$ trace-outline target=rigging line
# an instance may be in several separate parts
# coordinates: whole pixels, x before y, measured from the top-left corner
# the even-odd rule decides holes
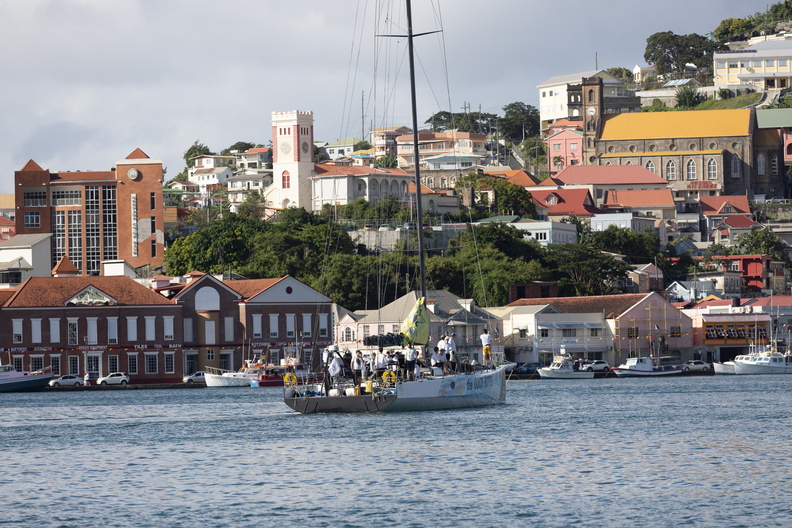
[[[356,90],[355,89],[358,69],[360,62],[360,56],[362,49],[362,36],[365,17],[367,10],[367,2],[361,18],[360,13],[360,0],[357,4],[355,17],[354,28],[358,28],[358,21],[361,20],[360,27],[360,33],[353,32],[349,59],[347,80],[345,89],[344,100],[342,111],[339,140],[344,139],[350,126],[350,118],[347,117],[351,110],[352,106],[351,99]],[[355,42],[359,35],[360,43],[357,47],[357,54],[355,54]],[[353,59],[354,61],[354,75],[352,75],[353,67]],[[351,78],[351,87],[350,84],[350,76]]]

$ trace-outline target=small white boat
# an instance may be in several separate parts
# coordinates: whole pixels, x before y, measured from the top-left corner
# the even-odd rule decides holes
[[[211,367],[207,367],[205,377],[206,387],[251,387],[251,381],[258,380],[260,369],[257,367],[253,368],[245,367],[236,372],[219,369]]]
[[[771,351],[745,356],[738,356],[734,361],[734,366],[735,374],[739,375],[754,374],[792,374],[792,354],[782,354],[776,351]]]
[[[548,379],[590,379],[596,374],[592,371],[580,370],[575,369],[572,359],[567,356],[555,356],[553,361],[549,367],[544,367],[537,370],[541,378]]]
[[[34,372],[18,371],[11,365],[0,365],[0,392],[29,392],[42,390],[55,375],[50,372],[44,372],[40,371]]]
[[[713,363],[714,372],[718,375],[735,375],[734,361],[727,361],[722,363],[716,362]]]
[[[655,364],[655,359],[650,357],[633,357],[627,359],[625,363],[611,370],[619,377],[645,377],[671,375],[676,374],[680,374],[683,370],[669,366],[660,366]]]

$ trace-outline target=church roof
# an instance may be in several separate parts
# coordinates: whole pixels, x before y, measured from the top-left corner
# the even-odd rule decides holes
[[[658,112],[642,112],[615,114],[604,117],[600,141],[699,138],[749,136],[751,109],[730,109],[724,110]]]

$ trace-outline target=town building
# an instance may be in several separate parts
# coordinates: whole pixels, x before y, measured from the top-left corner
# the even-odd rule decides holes
[[[356,150],[355,146],[363,140],[353,137],[349,137],[326,145],[325,144],[324,149],[330,160],[341,160],[350,156]]]
[[[389,127],[380,127],[373,129],[370,133],[371,143],[374,148],[374,155],[375,159],[387,156],[397,157],[397,147],[396,138],[405,135],[412,133],[412,129],[405,126],[391,126]]]
[[[42,168],[31,159],[20,171],[15,171],[16,207],[16,232],[21,235],[51,233],[51,267],[67,255],[84,276],[100,274],[100,262],[107,260],[124,260],[137,269],[145,265],[157,266],[162,263],[164,247],[163,200],[163,173],[161,160],[149,158],[142,150],[138,148],[108,171],[51,172]]]
[[[792,86],[792,42],[785,40],[768,40],[756,42],[739,50],[717,51],[713,53],[713,69],[714,77],[713,82],[716,87],[723,88],[748,85],[753,86],[761,90],[782,90]]]
[[[566,218],[573,217],[588,218],[603,212],[595,205],[588,188],[545,188],[539,187],[531,190],[532,199],[540,220],[547,220],[560,221]]]
[[[487,154],[486,147],[486,136],[482,134],[451,130],[440,132],[434,132],[423,130],[418,132],[418,158],[422,168],[441,169],[465,169],[480,164]],[[398,166],[404,169],[415,167],[415,154],[413,150],[413,134],[407,134],[396,137]]]
[[[51,233],[43,233],[39,234],[18,235],[0,244],[0,288],[14,288],[29,278],[35,276],[41,277],[49,276],[52,268],[51,261]]]

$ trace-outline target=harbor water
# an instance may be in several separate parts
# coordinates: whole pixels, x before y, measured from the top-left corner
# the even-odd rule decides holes
[[[726,527],[789,526],[792,521],[792,439],[792,376],[721,376],[684,378],[509,381],[507,405],[468,410],[364,415],[300,415],[283,405],[281,389],[129,390],[0,394],[3,504],[0,527],[77,527],[94,526],[179,527],[309,526],[313,527],[422,526],[474,527],[497,526],[615,526],[699,526]]]

